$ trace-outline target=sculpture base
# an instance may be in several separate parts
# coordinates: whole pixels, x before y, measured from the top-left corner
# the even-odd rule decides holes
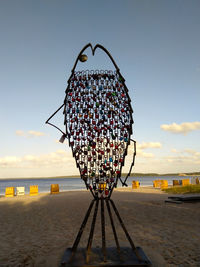
[[[82,267],[86,266],[91,267],[102,267],[107,266],[105,267],[122,266],[151,266],[151,263],[140,247],[136,247],[137,252],[140,256],[141,260],[138,260],[138,259],[135,253],[132,249],[133,248],[125,247],[121,247],[120,250],[120,256],[118,253],[116,247],[106,248],[107,259],[104,263],[103,258],[103,257],[101,248],[92,248],[90,254],[90,260],[88,264],[86,264],[86,250],[83,248],[77,249],[75,256],[74,254],[73,260],[69,263],[72,251],[71,248],[66,249],[66,250],[62,259],[61,264],[62,267]]]

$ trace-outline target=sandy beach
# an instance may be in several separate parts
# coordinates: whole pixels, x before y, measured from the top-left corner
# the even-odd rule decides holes
[[[10,198],[0,197],[0,267],[24,266],[53,267],[59,266],[61,259],[66,248],[71,247],[78,231],[84,215],[92,198],[91,193],[84,191],[79,192],[66,192],[55,195],[45,194],[40,194],[37,196],[25,196]],[[133,190],[130,188],[125,189],[118,189],[114,192],[112,197],[129,232],[136,246],[140,246],[152,262],[154,266],[200,266],[200,203],[191,203],[175,204],[165,203],[164,201],[169,195],[158,189],[150,188],[142,188]],[[101,237],[100,222],[98,222],[95,232],[93,246],[96,247],[101,246]],[[107,246],[115,246],[115,242],[109,223],[106,227]],[[117,227],[121,247],[122,246],[129,246],[128,242],[125,237],[123,232]],[[80,247],[86,247],[89,228],[89,223],[86,229],[81,240]]]

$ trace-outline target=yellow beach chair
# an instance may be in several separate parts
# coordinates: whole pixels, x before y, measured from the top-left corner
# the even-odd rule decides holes
[[[139,181],[132,181],[132,189],[136,189],[140,187]]]
[[[14,197],[15,195],[15,188],[13,187],[7,187],[5,191],[5,197]]]
[[[161,188],[162,180],[158,179],[159,180],[154,180],[153,183],[153,187],[157,188]]]
[[[168,188],[168,181],[166,180],[162,180],[161,183],[161,189]]]
[[[59,193],[59,184],[51,184],[51,194],[55,194]]]
[[[38,185],[31,185],[30,188],[30,196],[33,196],[38,195]]]
[[[190,179],[182,179],[182,186],[185,186],[190,184]]]

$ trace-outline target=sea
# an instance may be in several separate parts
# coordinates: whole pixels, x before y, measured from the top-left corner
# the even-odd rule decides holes
[[[25,194],[29,194],[29,189],[31,185],[38,185],[39,194],[40,193],[46,193],[50,192],[51,183],[52,184],[59,184],[59,186],[60,192],[69,191],[83,190],[87,188],[85,188],[85,184],[83,180],[79,178],[28,178],[24,179],[0,179],[0,195],[5,195],[5,191],[6,187],[25,187]],[[146,186],[151,186],[153,185],[153,181],[159,179],[168,180],[168,185],[172,185],[173,184],[172,180],[179,180],[187,178],[191,178],[190,177],[182,176],[160,176],[162,177],[156,176],[146,176],[140,177],[142,176],[138,177],[129,177],[127,181],[128,186],[131,187],[132,185],[132,181],[135,180],[139,181],[141,186],[145,187]],[[120,180],[117,187],[122,187]]]

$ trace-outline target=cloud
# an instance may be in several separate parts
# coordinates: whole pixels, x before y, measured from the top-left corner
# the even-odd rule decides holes
[[[14,165],[12,164],[16,165],[14,164],[19,163],[21,162],[21,159],[17,157],[13,156],[5,156],[7,157],[0,158],[0,166],[5,167],[9,166],[10,165]]]
[[[152,153],[148,153],[143,151],[144,149],[153,148],[161,148],[162,146],[163,145],[159,142],[143,142],[141,143],[136,143],[136,152],[138,157],[140,158],[144,157],[142,158],[153,158],[154,156],[154,154]],[[128,148],[129,154],[130,156],[134,151],[134,146],[131,142],[130,148]]]
[[[37,137],[44,136],[45,134],[45,133],[37,131],[30,130],[26,132],[25,132],[21,130],[17,130],[15,133],[17,134],[15,135],[26,137],[26,138],[33,137]]]
[[[16,133],[16,135],[21,136],[25,136],[25,132],[21,130],[17,130]]]
[[[179,124],[174,123],[170,124],[164,124],[160,126],[161,129],[165,131],[167,131],[178,134],[182,134],[186,135],[188,132],[196,130],[200,130],[200,122],[196,121],[198,122],[186,122]]]
[[[68,168],[72,167],[72,169],[75,165],[75,161],[70,151],[67,152],[63,150],[57,150],[57,151],[46,154],[38,155],[26,155],[22,157],[10,156],[0,158],[0,167],[3,168],[13,168],[11,167],[20,168],[33,168],[53,166],[57,167],[63,167],[67,166]]]
[[[183,151],[191,155],[195,158],[199,158],[200,161],[200,152],[190,149],[186,149]]]
[[[140,149],[137,149],[137,156],[147,158],[153,158],[154,156],[154,154],[152,153],[148,153],[144,152]]]
[[[173,148],[172,150],[171,148],[171,152],[176,153],[178,153],[177,149]]]
[[[164,159],[171,163],[185,163],[183,164],[191,163],[195,165],[199,164],[200,162],[200,152],[190,149],[186,149],[178,151],[179,150],[174,149],[170,150],[177,155],[173,156],[165,156]]]
[[[45,133],[37,131],[33,131],[32,130],[28,131],[28,135],[31,136],[36,136],[36,137],[40,136],[44,136],[45,134]]]
[[[164,157],[164,161],[165,160],[168,162],[173,163],[171,162],[176,163],[181,163],[192,162],[193,160],[191,157],[182,155],[177,155],[179,156],[168,156]]]
[[[60,149],[49,153],[36,155],[32,154],[28,154],[20,157],[14,156],[8,156],[0,158],[0,166],[1,172],[0,177],[5,178],[16,177],[28,177],[57,176],[72,175],[76,174],[79,175],[79,171],[76,167],[75,160],[72,155],[72,152],[70,151]],[[176,150],[174,149],[175,154],[163,156],[158,157],[152,153],[146,153],[140,147],[137,151],[135,166],[133,169],[133,172],[155,172],[159,173],[182,172],[180,173],[195,171],[199,171],[200,159],[200,152],[192,149]],[[129,152],[126,158],[126,162],[124,167],[123,172],[129,171],[130,165],[132,163],[133,151],[129,145]]]
[[[67,144],[68,146],[68,139],[64,139],[66,140],[62,143],[58,140],[60,139],[56,139],[55,142],[61,144]]]
[[[155,148],[161,148],[162,144],[159,142],[142,142],[141,144],[137,144],[137,148],[140,149]]]

